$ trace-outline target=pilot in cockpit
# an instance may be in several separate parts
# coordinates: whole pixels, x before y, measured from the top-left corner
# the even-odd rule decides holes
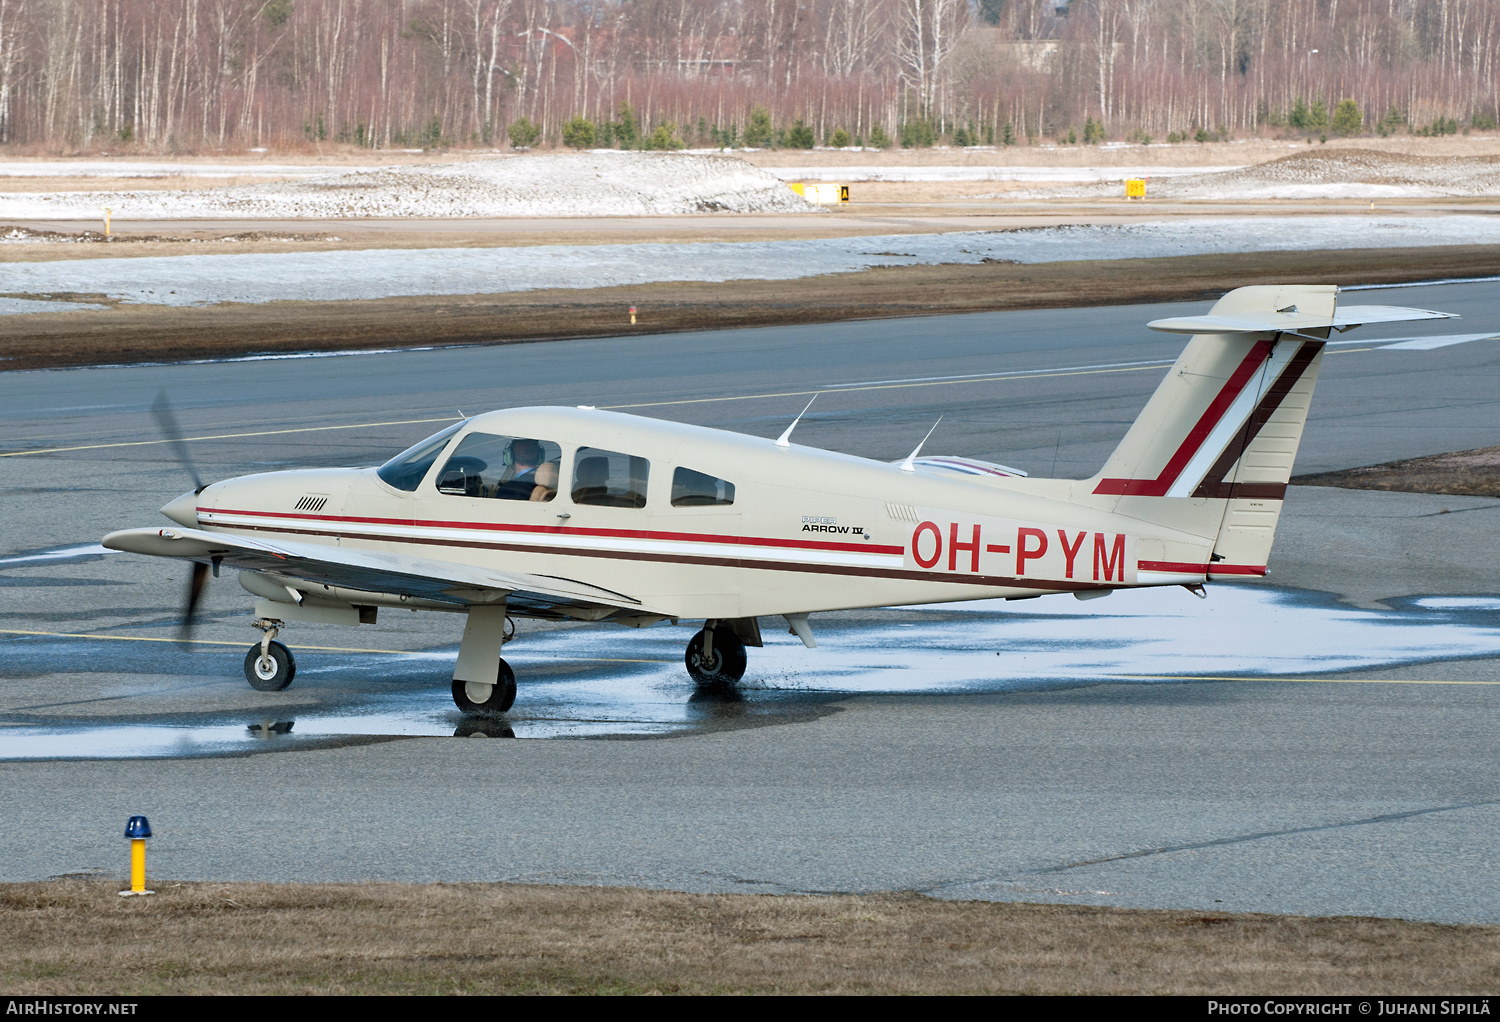
[[[549,501],[557,490],[558,468],[556,462],[544,462],[545,453],[542,444],[535,439],[515,438],[509,445],[509,465],[503,478],[496,488],[496,495],[504,498],[537,501]]]
[[[542,445],[534,439],[516,438],[511,441],[509,448],[511,465],[505,481],[515,483],[518,489],[522,484],[536,485],[535,474],[543,459]]]

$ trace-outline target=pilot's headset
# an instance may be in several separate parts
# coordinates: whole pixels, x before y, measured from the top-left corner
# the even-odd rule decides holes
[[[514,477],[515,473],[515,469],[513,449],[513,445],[516,441],[513,439],[505,444],[502,455],[502,460],[503,466],[500,481],[508,481]]]

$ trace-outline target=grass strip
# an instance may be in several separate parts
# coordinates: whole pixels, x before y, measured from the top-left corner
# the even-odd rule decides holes
[[[44,883],[0,885],[0,985],[11,995],[117,994],[876,993],[1455,994],[1493,992],[1500,972],[1500,929],[1363,918],[1322,918],[937,900],[913,894],[788,896],[691,894],[620,888],[499,884],[278,884],[154,883],[155,897],[121,899],[119,883],[67,877]]]

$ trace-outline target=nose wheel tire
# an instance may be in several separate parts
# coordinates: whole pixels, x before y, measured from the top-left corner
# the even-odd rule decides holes
[[[685,654],[685,663],[688,673],[698,685],[707,687],[731,685],[739,681],[745,673],[747,662],[745,647],[731,627],[719,626],[713,630],[712,652],[705,657],[705,633],[701,630],[689,641]]]
[[[517,692],[516,680],[512,669],[504,659],[499,659],[497,684],[492,685],[454,680],[452,684],[452,693],[455,704],[466,713],[486,715],[503,713],[511,708],[515,700]]]
[[[287,647],[278,641],[272,640],[263,655],[261,646],[258,642],[247,652],[244,663],[244,671],[249,684],[257,690],[270,692],[284,690],[292,683],[295,673],[295,660]]]

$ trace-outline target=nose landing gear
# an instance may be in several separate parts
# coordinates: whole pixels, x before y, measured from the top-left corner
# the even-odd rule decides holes
[[[689,674],[699,686],[707,688],[729,686],[739,681],[745,673],[747,660],[744,644],[730,625],[714,621],[707,621],[704,628],[694,635],[688,644],[685,653],[685,665]]]
[[[245,676],[252,687],[261,691],[278,691],[286,689],[292,683],[296,669],[295,660],[289,649],[275,639],[283,622],[269,619],[257,619],[251,623],[262,631],[262,640],[247,652],[244,663]]]

